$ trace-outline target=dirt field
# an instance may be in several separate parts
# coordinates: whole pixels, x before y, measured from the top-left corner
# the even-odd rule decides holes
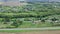
[[[5,33],[0,32],[0,34],[60,34],[60,31],[42,31],[38,32],[27,32],[15,33],[9,33],[3,32]]]

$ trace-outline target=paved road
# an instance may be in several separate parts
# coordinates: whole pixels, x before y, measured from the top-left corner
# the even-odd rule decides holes
[[[18,28],[6,29],[0,29],[1,30],[55,30],[60,29],[60,27],[46,27],[42,28]]]

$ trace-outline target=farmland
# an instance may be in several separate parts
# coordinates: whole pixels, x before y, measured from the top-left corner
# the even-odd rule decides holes
[[[1,6],[0,4],[0,28],[34,28],[47,27],[51,27],[60,26],[60,17],[59,19],[60,15],[60,3],[59,2],[53,3],[47,3],[49,2],[45,3],[41,3],[37,2],[38,3],[28,3],[27,5],[19,6]]]

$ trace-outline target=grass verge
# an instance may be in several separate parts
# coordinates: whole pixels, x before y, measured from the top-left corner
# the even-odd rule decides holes
[[[60,31],[60,29],[51,29],[47,30],[0,30],[0,32],[8,32],[12,33],[21,32],[35,32],[46,31]]]

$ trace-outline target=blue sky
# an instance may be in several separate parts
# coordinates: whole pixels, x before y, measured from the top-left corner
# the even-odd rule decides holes
[[[25,0],[28,1],[49,1],[47,0]],[[8,0],[11,1],[25,1],[23,0]],[[60,1],[60,0],[48,0],[51,1]],[[0,0],[0,2],[6,1],[4,0]]]
[[[21,1],[25,1],[23,0],[18,0]]]

